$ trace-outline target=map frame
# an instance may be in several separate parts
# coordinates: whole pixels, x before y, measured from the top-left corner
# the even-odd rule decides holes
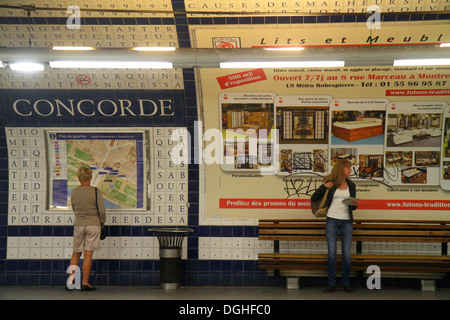
[[[147,211],[149,205],[147,181],[150,173],[148,161],[148,132],[144,130],[115,131],[104,128],[97,130],[71,128],[66,130],[53,128],[45,131],[45,134],[48,172],[47,210],[52,211],[68,211],[72,210],[70,203],[70,193],[73,188],[80,185],[76,176],[76,171],[79,166],[88,165],[93,169],[93,177],[91,181],[91,186],[98,186],[102,191],[105,204],[108,210],[112,210],[116,212]],[[86,153],[80,152],[80,164],[68,164],[67,149],[61,151],[61,147],[68,148],[66,143],[73,140],[78,142],[92,140],[97,142],[104,141],[120,141],[116,147],[122,147],[128,143],[128,151],[127,156],[136,161],[134,174],[136,186],[129,182],[124,178],[124,170],[120,170],[116,165],[120,165],[120,161],[125,162],[126,158],[118,161],[114,158],[106,165],[102,165],[106,162],[96,162],[91,159],[86,159]],[[110,196],[108,187],[114,185],[113,192],[117,186],[127,189],[128,196],[124,197],[122,192]],[[56,151],[55,141],[67,141]],[[134,150],[129,146],[132,140],[134,144]],[[125,205],[119,199],[127,203]]]

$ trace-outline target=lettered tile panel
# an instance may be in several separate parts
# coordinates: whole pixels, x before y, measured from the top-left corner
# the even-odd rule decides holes
[[[187,225],[188,199],[188,165],[184,158],[173,159],[174,149],[179,148],[181,138],[186,132],[186,128],[147,128],[143,130],[147,133],[148,153],[145,158],[151,173],[146,183],[148,200],[150,204],[146,210],[127,211],[123,210],[107,210],[107,225],[114,226],[170,226]],[[47,129],[39,128],[15,128],[7,127],[6,131],[9,167],[8,225],[31,225],[66,226],[73,225],[73,212],[69,210],[48,210],[48,200],[47,196],[48,184],[48,170],[58,170],[58,168],[47,168],[47,151],[45,135],[46,130],[65,130],[52,128]],[[178,138],[172,139],[172,132],[178,133]],[[179,154],[184,152],[183,148],[177,152]]]
[[[188,152],[187,137],[187,129],[183,128],[153,128],[152,148],[153,158],[152,174],[153,180],[153,207],[155,219],[155,224],[178,225],[187,225],[188,201],[188,165],[187,158]]]
[[[53,216],[44,215],[45,210],[47,182],[46,151],[43,130],[38,128],[5,128],[7,140],[9,167],[9,208],[8,225],[36,225],[53,224]]]

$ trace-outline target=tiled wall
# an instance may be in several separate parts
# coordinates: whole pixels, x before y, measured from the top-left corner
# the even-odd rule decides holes
[[[47,161],[46,130],[66,131],[117,132],[140,131],[145,133],[148,146],[149,172],[149,187],[150,205],[146,210],[130,211],[109,211],[106,223],[109,229],[109,235],[101,244],[101,250],[94,254],[95,260],[92,271],[92,282],[101,285],[159,285],[159,245],[149,228],[165,226],[185,227],[198,220],[198,167],[185,163],[175,163],[171,157],[171,152],[180,140],[171,140],[171,133],[176,132],[180,136],[184,136],[188,128],[187,123],[197,119],[197,106],[195,102],[195,89],[188,90],[143,92],[118,90],[112,91],[88,91],[64,90],[58,91],[34,90],[1,91],[1,116],[2,127],[0,141],[1,164],[0,171],[1,175],[0,238],[0,285],[60,285],[65,282],[66,270],[72,251],[73,215],[72,211],[50,211],[47,206],[48,173],[51,169]],[[11,104],[18,99],[34,100],[58,98],[63,100],[73,98],[102,99],[139,98],[148,99],[152,96],[160,99],[171,98],[174,104],[174,116],[158,119],[147,117],[124,119],[110,117],[107,122],[100,116],[87,119],[79,115],[70,119],[70,126],[60,127],[61,121],[57,116],[43,117],[20,117],[12,111]],[[182,70],[187,86],[194,82],[193,70]],[[188,260],[187,239],[181,254],[184,260]]]
[[[46,166],[45,161],[33,154],[34,147],[44,152],[43,140],[39,139],[36,146],[25,147],[29,151],[28,155],[12,152],[14,146],[8,145],[8,137],[21,138],[17,128],[74,127],[136,127],[153,128],[154,136],[167,137],[167,127],[184,127],[194,136],[194,122],[198,120],[198,104],[194,69],[184,69],[182,73],[183,90],[164,90],[164,84],[158,82],[157,92],[165,96],[182,96],[184,116],[171,122],[156,122],[146,119],[129,120],[96,118],[82,119],[61,119],[13,118],[6,102],[16,97],[36,96],[45,97],[57,94],[55,90],[15,90],[15,84],[8,90],[2,90],[0,110],[0,221],[0,285],[60,285],[66,283],[66,270],[71,252],[72,225],[67,222],[66,213],[52,216],[47,214],[48,224],[42,219],[45,211],[41,205],[45,194],[42,188],[46,180],[43,167],[25,168],[23,162],[17,173],[20,177],[16,178],[11,171],[13,159],[39,161],[40,166]],[[190,163],[188,168],[176,168],[178,188],[175,194],[167,186],[167,175],[159,176],[157,167],[152,168],[153,184],[164,183],[162,190],[155,190],[154,196],[163,200],[155,202],[153,217],[158,216],[158,210],[168,212],[172,196],[179,200],[172,216],[161,214],[161,226],[173,219],[179,225],[195,229],[184,242],[183,255],[183,285],[280,285],[284,280],[267,276],[265,272],[257,269],[256,258],[259,252],[271,252],[274,243],[257,240],[256,221],[232,221],[221,224],[203,219],[199,213],[201,204],[199,194],[203,188],[199,165]],[[99,285],[159,285],[158,243],[148,229],[155,224],[129,223],[122,219],[120,224],[109,226],[110,236],[102,242],[102,249],[96,253],[92,270],[92,283]],[[365,22],[367,15],[316,17],[312,16],[254,17],[190,17],[180,14],[170,18],[82,18],[83,25],[158,25],[175,26],[178,47],[190,47],[189,27],[199,25],[234,26],[254,24],[283,25],[294,23],[317,24]],[[372,253],[391,251],[411,251],[438,255],[440,247],[434,244],[380,244],[364,245],[363,250]],[[65,25],[65,18],[40,18],[0,17],[0,24],[35,25],[44,24]],[[281,243],[281,251],[286,252],[298,252],[325,253],[324,243]],[[435,20],[448,19],[448,15],[433,14],[429,15],[414,14],[410,15],[383,15],[383,21]],[[170,146],[153,145],[153,163],[167,158],[167,150]],[[184,10],[184,0],[172,0],[173,10]],[[84,90],[75,94],[95,97],[99,93],[95,91]],[[28,180],[29,175],[41,173],[38,180]],[[18,213],[11,215],[13,203],[18,205]],[[158,170],[167,174],[168,162],[162,161],[166,167]],[[113,90],[105,95],[118,95],[120,90]],[[6,127],[17,130],[9,136]],[[131,90],[124,93],[135,97],[135,92]],[[65,80],[65,86],[71,86],[71,80]],[[27,143],[33,143],[30,136],[26,136]],[[181,197],[187,196],[187,206]],[[195,154],[195,148],[191,146],[191,154]],[[33,215],[40,220],[33,223]],[[179,84],[177,78],[170,83]],[[159,132],[158,126],[165,128]],[[33,183],[43,183],[39,187]]]

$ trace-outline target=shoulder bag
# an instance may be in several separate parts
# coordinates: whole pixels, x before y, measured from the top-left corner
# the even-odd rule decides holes
[[[311,202],[311,209],[313,214],[318,218],[324,217],[327,215],[328,207],[326,204],[327,196],[329,192],[329,191],[328,187],[321,200],[313,202]]]
[[[95,186],[95,196],[96,202],[97,212],[100,222],[101,227],[101,231],[100,240],[104,240],[105,239],[107,235],[107,231],[106,226],[101,224],[100,211],[99,213],[97,198],[97,189]]]

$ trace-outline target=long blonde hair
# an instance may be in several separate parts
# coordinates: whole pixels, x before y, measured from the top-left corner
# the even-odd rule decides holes
[[[334,187],[339,187],[342,182],[346,180],[346,178],[347,178],[342,170],[346,167],[351,167],[352,165],[351,161],[348,159],[338,159],[335,163],[330,174],[324,177],[323,181],[326,182],[332,181]]]

